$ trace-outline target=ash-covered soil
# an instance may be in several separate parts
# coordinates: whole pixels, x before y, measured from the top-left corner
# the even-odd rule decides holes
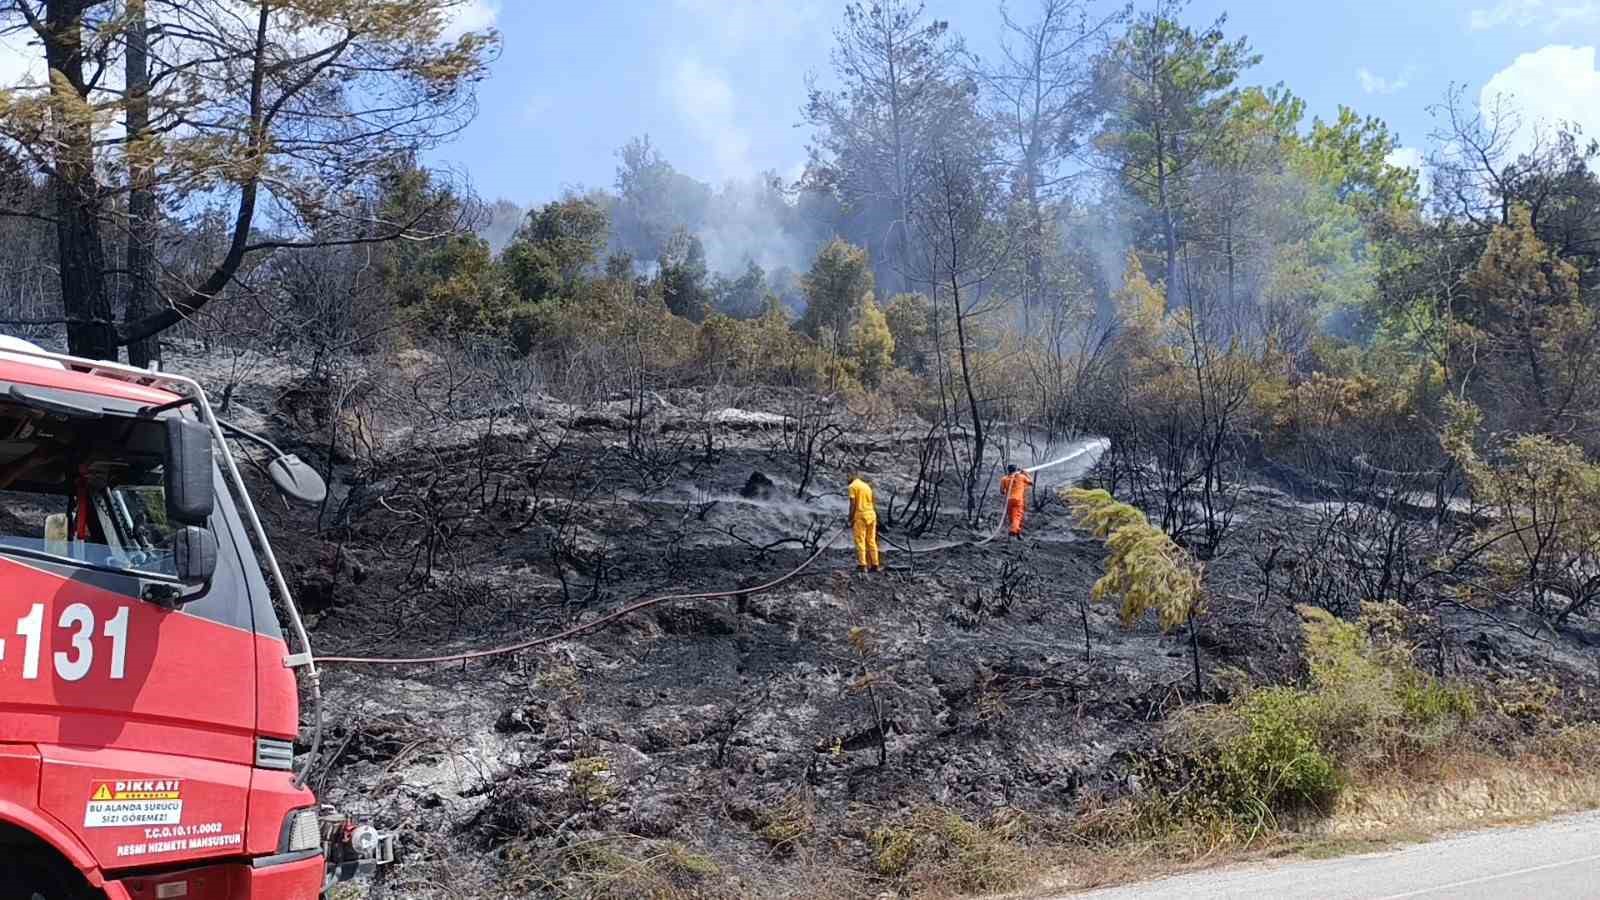
[[[323,675],[326,732],[314,784],[324,799],[398,833],[401,859],[382,880],[386,897],[627,896],[627,866],[672,858],[688,896],[872,897],[889,888],[874,872],[871,831],[936,805],[978,822],[1004,809],[1049,822],[1138,787],[1126,762],[1177,708],[1219,697],[1211,675],[1226,665],[1268,682],[1300,676],[1298,621],[1290,599],[1260,586],[1259,549],[1295,529],[1315,505],[1266,486],[1250,488],[1232,548],[1207,565],[1212,605],[1197,629],[1207,687],[1194,692],[1187,634],[1163,635],[1150,620],[1125,629],[1113,604],[1089,601],[1105,551],[1073,532],[1059,502],[1031,512],[1026,540],[982,543],[999,514],[991,488],[978,529],[969,526],[949,488],[934,526],[914,541],[884,521],[886,573],[859,575],[845,535],[792,580],[757,596],[663,603],[607,627],[523,653],[435,666],[327,666]],[[265,504],[275,542],[311,624],[316,654],[405,657],[483,648],[551,634],[656,594],[728,591],[763,583],[792,570],[844,524],[846,471],[860,468],[877,486],[881,519],[912,491],[917,429],[847,434],[824,458],[797,499],[804,468],[773,431],[782,418],[761,410],[721,415],[707,454],[701,441],[630,446],[611,413],[497,414],[426,431],[387,432],[362,454],[305,434],[265,396],[243,396],[236,411],[321,462],[332,458],[336,477],[328,508],[315,514]],[[1576,685],[1595,682],[1595,655],[1581,633],[1554,640],[1462,610],[1452,622],[1452,668],[1503,678],[1560,670]],[[1040,472],[1040,495],[1094,473],[1077,464]],[[607,894],[583,870],[619,866],[595,847],[620,847],[623,871]]]

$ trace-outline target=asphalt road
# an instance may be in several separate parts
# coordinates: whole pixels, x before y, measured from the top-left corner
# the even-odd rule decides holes
[[[1317,861],[1285,862],[1244,866],[1178,876],[1111,889],[1060,896],[1057,900],[1244,900],[1401,900],[1408,897],[1435,900],[1511,900],[1600,898],[1600,814],[1587,814],[1530,827],[1477,832],[1385,852]]]

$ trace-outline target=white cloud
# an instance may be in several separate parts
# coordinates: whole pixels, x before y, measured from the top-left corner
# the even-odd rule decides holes
[[[692,55],[677,62],[664,86],[669,101],[698,138],[707,145],[717,166],[716,179],[745,176],[755,172],[750,159],[751,138],[740,126],[737,117],[734,91],[726,77]]]
[[[1389,78],[1375,74],[1363,66],[1358,70],[1357,75],[1364,93],[1388,95],[1396,93],[1408,87],[1410,75],[1409,70],[1393,78]]]
[[[451,11],[449,20],[442,36],[444,40],[453,41],[470,32],[484,30],[495,26],[500,10],[501,0],[466,0]]]
[[[1386,157],[1385,162],[1392,166],[1421,172],[1424,164],[1424,158],[1421,150],[1415,147],[1401,146],[1391,151]]]
[[[1469,25],[1474,30],[1486,30],[1507,25],[1522,27],[1532,24],[1536,20],[1544,5],[1543,0],[1501,0],[1495,5],[1488,8],[1472,9],[1469,14]]]
[[[1513,152],[1525,151],[1531,147],[1539,129],[1570,123],[1580,127],[1587,136],[1600,135],[1600,71],[1596,68],[1597,52],[1595,46],[1583,47],[1549,45],[1533,52],[1520,55],[1511,65],[1492,76],[1480,92],[1479,102],[1482,109],[1491,109],[1500,101],[1520,113],[1523,126],[1511,145]]]
[[[1553,17],[1549,27],[1552,31],[1571,26],[1591,25],[1600,24],[1600,0],[1584,0],[1568,5],[1558,5],[1553,8]]]
[[[1500,0],[1494,6],[1470,10],[1468,19],[1469,27],[1476,31],[1508,26],[1522,29],[1542,23],[1546,31],[1554,32],[1567,27],[1600,24],[1600,0]]]

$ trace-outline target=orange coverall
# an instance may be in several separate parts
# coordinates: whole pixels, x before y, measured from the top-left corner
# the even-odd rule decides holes
[[[1023,527],[1027,488],[1033,484],[1033,480],[1027,472],[1019,470],[1015,473],[1004,476],[1000,479],[1000,488],[1006,499],[1006,512],[1010,536],[1019,537]]]

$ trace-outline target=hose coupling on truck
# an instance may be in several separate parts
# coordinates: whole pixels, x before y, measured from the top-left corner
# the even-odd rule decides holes
[[[325,804],[321,811],[320,819],[327,870],[325,888],[334,884],[373,874],[381,867],[394,862],[394,835],[381,832],[364,819],[354,819]]]

